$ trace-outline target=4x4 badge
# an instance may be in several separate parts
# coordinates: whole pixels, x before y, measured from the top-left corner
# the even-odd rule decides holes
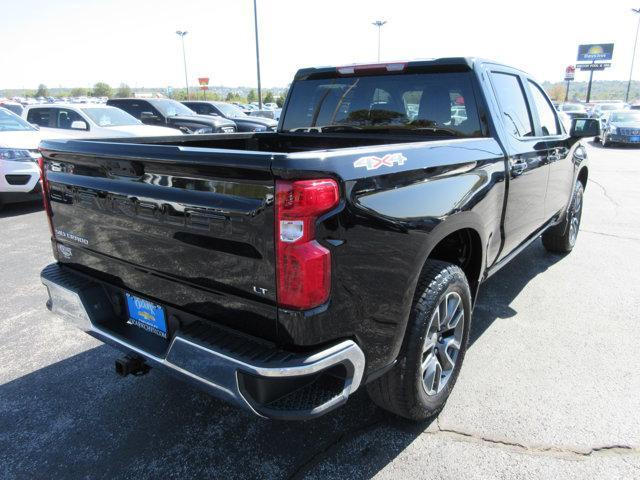
[[[366,167],[367,170],[375,170],[382,166],[386,166],[391,167],[395,164],[399,165],[403,165],[407,160],[405,156],[401,153],[393,153],[391,154],[387,154],[382,157],[374,156],[370,156],[362,157],[358,159],[353,163],[354,167]]]

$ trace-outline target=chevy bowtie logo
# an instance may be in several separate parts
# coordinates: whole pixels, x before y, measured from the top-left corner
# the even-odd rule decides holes
[[[356,160],[353,165],[357,168],[360,167],[366,167],[367,170],[375,170],[383,166],[391,167],[395,164],[402,165],[407,161],[406,157],[401,153],[393,153],[382,156],[384,157],[372,156],[362,157]]]

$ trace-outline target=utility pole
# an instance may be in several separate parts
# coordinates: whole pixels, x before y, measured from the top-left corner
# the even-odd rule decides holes
[[[187,93],[187,97],[189,101],[190,99],[190,94],[189,90],[187,70],[186,55],[185,51],[184,36],[189,32],[185,31],[181,31],[179,30],[175,32],[181,39],[182,44],[183,58],[184,68],[185,82]]]
[[[638,33],[640,30],[640,15],[638,17],[638,21],[635,38],[633,51],[630,71],[628,84],[627,86],[625,98],[625,102],[628,102],[633,72],[638,37]],[[632,9],[632,13],[633,12],[637,14],[640,14],[640,7],[639,9]]]
[[[589,103],[590,101],[592,85],[592,82],[594,70],[592,66],[590,73],[587,91],[586,98],[586,103]],[[594,63],[596,62],[592,62],[592,64]]]
[[[377,27],[378,27],[378,43],[377,58],[378,64],[380,61],[380,54],[381,48],[380,50],[381,34],[381,27],[385,25],[388,22],[386,21],[377,20],[371,24]]]
[[[257,13],[257,7],[256,0],[253,0],[254,8],[254,22],[255,34],[256,52],[257,72],[258,92],[258,97],[259,109],[262,110],[262,101],[261,84],[260,69],[259,46],[258,24]]]

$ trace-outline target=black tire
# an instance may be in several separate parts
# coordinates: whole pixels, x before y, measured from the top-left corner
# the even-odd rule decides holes
[[[404,418],[420,421],[437,415],[442,409],[456,382],[467,348],[472,310],[471,294],[465,274],[459,267],[449,263],[431,260],[426,263],[418,283],[402,347],[395,366],[381,377],[368,384],[367,388],[370,398],[380,407]],[[423,348],[428,341],[428,337],[436,312],[444,302],[445,308],[449,307],[449,298],[460,299],[459,305],[463,307],[461,318],[464,322],[459,333],[459,345],[453,367],[440,390],[434,389],[428,394],[423,375],[422,367],[425,360]],[[447,354],[439,353],[437,347],[440,343],[433,343],[434,347],[432,358],[438,359]],[[438,383],[444,378],[444,371],[441,367]],[[431,387],[434,387],[436,375],[434,372]]]
[[[570,204],[567,210],[564,221],[560,224],[544,232],[542,236],[542,243],[546,250],[553,253],[570,253],[574,247],[577,240],[581,219],[583,202],[584,188],[582,182],[578,180],[575,184]]]

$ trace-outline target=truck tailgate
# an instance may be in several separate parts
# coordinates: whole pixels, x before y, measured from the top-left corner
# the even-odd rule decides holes
[[[268,339],[276,339],[276,298],[274,252],[274,181],[270,170],[272,154],[171,146],[78,141],[51,141],[41,144],[58,261],[136,295],[183,310],[199,317]]]

